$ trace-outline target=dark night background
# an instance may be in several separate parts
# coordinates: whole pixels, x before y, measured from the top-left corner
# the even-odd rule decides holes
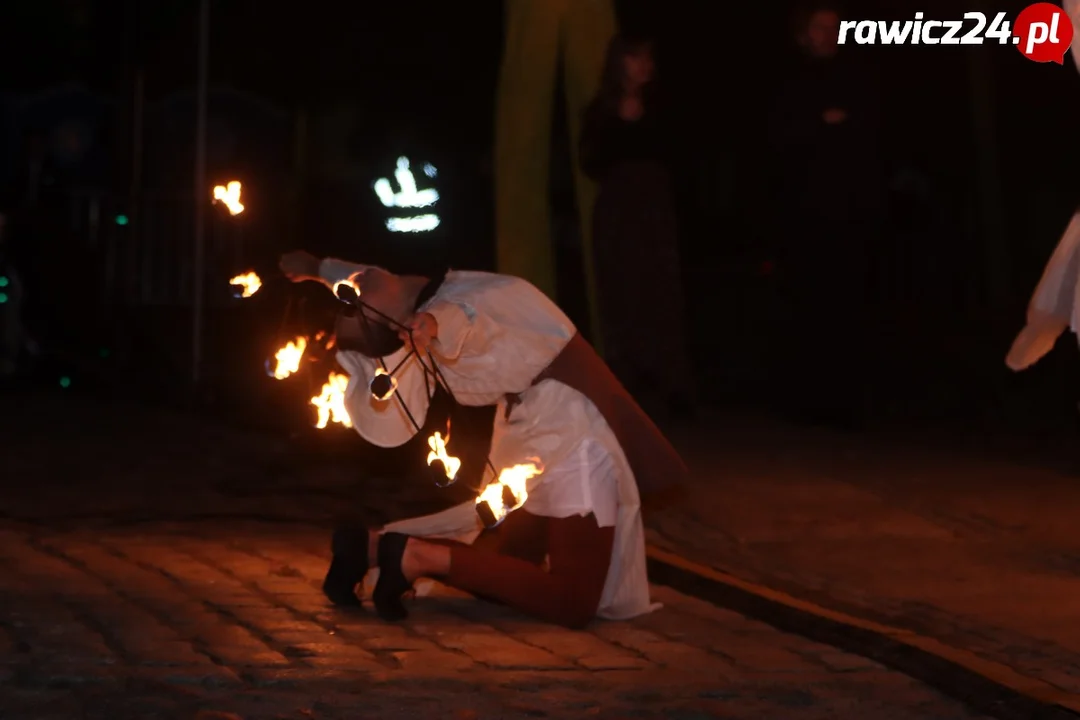
[[[215,396],[251,406],[286,391],[262,375],[263,358],[295,325],[313,327],[333,309],[316,293],[284,315],[285,289],[273,283],[247,304],[230,297],[226,278],[251,266],[268,278],[280,251],[295,247],[409,269],[445,264],[493,269],[491,145],[502,23],[501,1],[277,5],[253,0],[213,0],[211,9],[209,171],[212,183],[242,179],[247,212],[237,219],[209,209],[206,375]],[[888,340],[874,368],[880,423],[950,423],[979,428],[1069,427],[1075,417],[1077,345],[1070,335],[1050,357],[1023,375],[1010,375],[1002,362],[1040,273],[1080,196],[1074,169],[1079,161],[1080,79],[1068,56],[1064,66],[1028,62],[1013,48],[851,47],[879,71],[886,100],[891,213],[887,245],[886,305],[874,329]],[[0,5],[0,174],[15,189],[34,137],[51,143],[55,162],[43,225],[49,229],[50,299],[78,321],[64,337],[62,358],[42,377],[74,376],[74,387],[131,387],[150,398],[183,396],[190,368],[193,158],[197,1],[40,0]],[[792,52],[786,3],[718,4],[686,0],[652,4],[627,0],[618,4],[623,24],[649,26],[658,36],[660,70],[674,100],[682,148],[679,175],[682,250],[691,303],[689,324],[702,395],[722,404],[760,404],[774,380],[760,369],[772,320],[770,278],[759,270],[769,255],[760,233],[765,216],[786,212],[761,190],[764,114]],[[439,168],[441,228],[421,237],[388,234],[370,183],[391,173],[398,155]],[[560,248],[565,284],[560,301],[579,323],[584,315],[574,247]],[[924,7],[899,0],[859,3],[860,18],[905,19]],[[949,2],[935,3],[934,15],[953,18],[973,9],[1014,14],[1028,3]],[[552,191],[554,213],[573,213],[565,139]]]

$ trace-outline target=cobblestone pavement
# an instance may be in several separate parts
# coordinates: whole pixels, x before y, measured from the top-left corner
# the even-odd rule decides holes
[[[344,612],[329,608],[316,588],[326,562],[326,535],[311,526],[261,523],[152,523],[120,530],[46,530],[9,523],[0,527],[0,711],[2,718],[205,718],[320,718],[655,717],[678,718],[967,718],[976,716],[921,684],[869,661],[796,637],[663,588],[655,588],[664,609],[630,623],[599,623],[583,633],[557,629],[433,585],[413,602],[411,620],[399,625],[384,624],[368,612]]]

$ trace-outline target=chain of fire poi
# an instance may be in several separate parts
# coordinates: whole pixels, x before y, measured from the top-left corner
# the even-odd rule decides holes
[[[410,329],[361,300],[360,288],[350,281],[336,283],[333,289],[339,300],[353,308],[367,310],[397,329],[409,332],[411,350],[395,368],[387,368],[383,358],[378,358],[379,365],[369,383],[369,390],[376,401],[385,402],[397,400],[418,433],[422,429],[397,391],[395,374],[413,355],[417,355],[424,370],[452,396],[452,392],[430,352],[425,353],[427,362],[420,358]],[[528,498],[527,482],[544,471],[539,461],[522,463],[496,471],[489,458],[486,463],[492,478],[476,499],[477,512],[485,527],[492,528],[500,524],[509,514],[523,505]],[[333,422],[352,428],[352,423],[345,406],[345,397],[350,377],[341,373],[331,372],[319,395],[311,398],[309,403],[317,409],[316,428],[323,429]],[[449,422],[446,432],[435,432],[428,439],[427,463],[439,487],[446,487],[454,483],[461,466],[461,459],[449,454],[450,430]],[[297,336],[275,352],[272,362],[268,359],[266,368],[268,375],[280,381],[299,372],[302,360],[312,341],[306,336]],[[262,281],[253,270],[231,278],[230,283],[237,298],[250,298],[262,287]],[[316,344],[327,337],[324,331],[314,337]],[[323,347],[327,350],[333,347],[332,335]],[[371,322],[366,313],[360,312],[364,323]],[[238,205],[240,192],[237,186],[234,202]]]

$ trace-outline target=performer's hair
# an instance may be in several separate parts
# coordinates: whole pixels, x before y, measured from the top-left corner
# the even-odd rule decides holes
[[[613,38],[608,46],[603,72],[597,94],[586,112],[590,115],[615,115],[618,111],[618,105],[623,93],[623,82],[624,74],[623,57],[640,50],[653,47],[654,39],[644,32],[621,32]],[[656,84],[655,79],[644,88],[644,98],[647,113],[654,106],[656,98]]]

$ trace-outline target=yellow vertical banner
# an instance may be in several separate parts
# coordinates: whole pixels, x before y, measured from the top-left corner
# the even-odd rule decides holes
[[[552,125],[558,69],[562,65],[565,75],[566,99],[587,286],[593,337],[599,337],[599,315],[591,236],[592,209],[595,198],[595,185],[582,174],[576,160],[583,112],[597,90],[608,45],[617,28],[612,0],[505,0],[505,43],[499,80],[496,115],[495,164],[496,259],[499,272],[527,279],[552,298],[557,300],[555,263],[550,224],[549,180]]]

